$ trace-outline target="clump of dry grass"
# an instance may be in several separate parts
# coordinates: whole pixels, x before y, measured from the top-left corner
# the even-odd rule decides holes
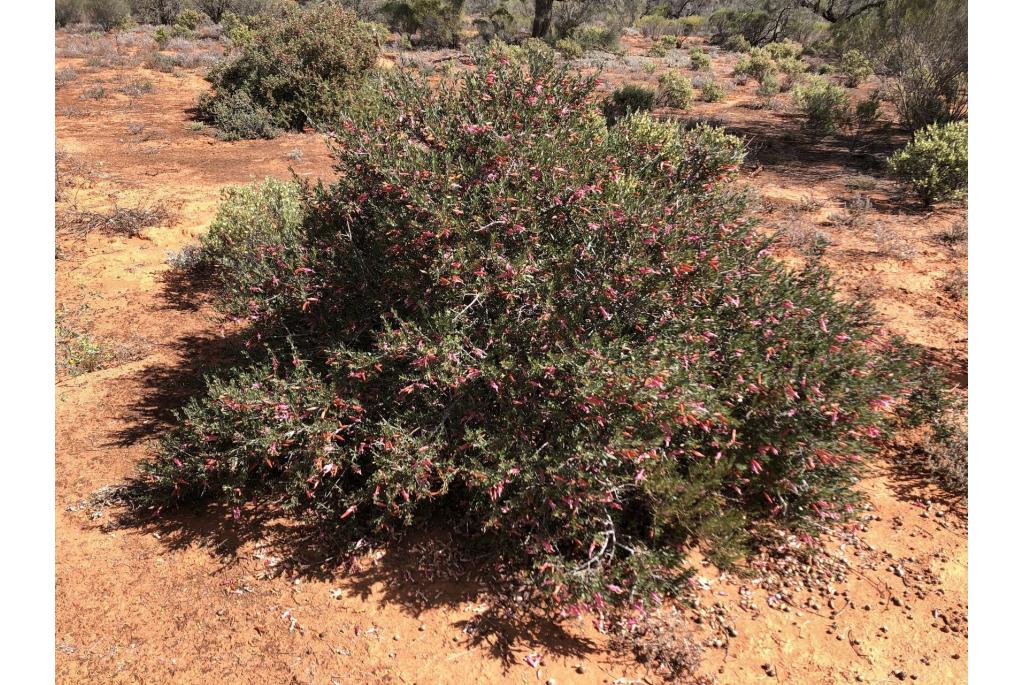
[[[75,81],[78,77],[78,72],[72,68],[68,67],[66,68],[58,69],[55,74],[55,89],[60,89]]]
[[[913,258],[917,253],[916,247],[908,240],[891,229],[881,224],[876,224],[874,232],[874,236],[878,253],[884,256],[892,257],[902,261],[906,261]]]
[[[968,291],[968,275],[962,268],[956,267],[947,274],[943,279],[941,284],[944,291],[953,299],[959,301],[966,299]]]
[[[953,493],[966,493],[968,489],[968,438],[966,410],[962,402],[957,402],[947,408],[933,420],[931,434],[925,441],[923,447],[927,464],[936,480]]]
[[[681,614],[674,612],[660,616],[648,615],[638,622],[627,632],[612,639],[612,647],[621,651],[631,651],[639,663],[646,665],[669,682],[685,682],[703,684],[712,682],[699,674],[703,649],[699,643],[691,637]]]
[[[830,213],[827,218],[827,222],[831,225],[853,228],[857,228],[863,226],[866,222],[868,214],[872,211],[873,207],[870,198],[865,195],[858,195],[850,199],[843,201],[843,207],[837,212]]]
[[[153,92],[154,86],[152,82],[146,79],[134,79],[118,88],[118,92],[133,98],[138,97]]]
[[[109,234],[139,237],[144,228],[160,225],[167,222],[171,214],[161,202],[150,206],[126,207],[115,206],[109,213],[85,211],[73,211],[58,215],[58,231],[83,235],[99,229]]]
[[[780,229],[779,234],[781,243],[787,246],[798,250],[805,255],[816,256],[823,254],[826,248],[834,243],[831,236],[809,224],[798,220],[794,217]]]
[[[795,205],[796,211],[804,213],[818,211],[824,207],[824,202],[810,195],[803,195]]]
[[[104,99],[109,95],[109,91],[103,86],[95,86],[87,89],[79,96],[83,99],[96,99],[94,100]]]
[[[862,191],[873,190],[877,187],[878,181],[872,176],[860,174],[855,174],[849,176],[844,179],[844,185],[851,190],[860,190]]]

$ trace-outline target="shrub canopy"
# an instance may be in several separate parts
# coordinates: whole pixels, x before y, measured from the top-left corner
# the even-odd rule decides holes
[[[961,121],[948,124],[932,124],[916,132],[912,141],[892,156],[889,160],[890,169],[897,179],[915,192],[925,204],[961,197],[966,191],[968,182],[968,122]]]
[[[255,39],[240,45],[238,56],[213,68],[207,78],[213,85],[213,92],[202,97],[199,102],[200,115],[222,130],[237,137],[259,137],[272,128],[301,130],[307,123],[319,124],[337,119],[351,93],[374,65],[379,55],[379,46],[369,26],[357,20],[354,14],[334,3],[325,2],[279,15],[263,15],[249,19]],[[245,120],[239,125],[231,115],[236,112]],[[252,123],[258,117],[259,125]]]
[[[379,101],[352,111],[336,129],[337,182],[297,190],[275,186],[228,195],[205,244],[224,286],[225,308],[250,322],[252,338],[269,346],[268,359],[211,380],[207,394],[190,402],[158,455],[142,466],[156,507],[204,497],[238,503],[265,492],[339,536],[370,529],[385,530],[433,515],[477,535],[549,599],[599,609],[612,603],[646,604],[683,578],[686,545],[704,540],[712,551],[735,550],[749,527],[764,519],[811,523],[842,516],[855,470],[912,389],[908,351],[879,332],[862,306],[838,302],[820,270],[791,273],[770,257],[770,245],[744,217],[746,196],[729,184],[744,154],[740,140],[703,125],[689,131],[636,113],[609,129],[593,105],[594,79],[555,68],[551,59],[534,53],[528,65],[489,58],[434,89],[401,73],[382,76]]]

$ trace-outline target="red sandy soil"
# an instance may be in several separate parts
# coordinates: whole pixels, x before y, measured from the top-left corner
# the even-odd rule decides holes
[[[59,372],[56,385],[57,683],[531,683],[658,683],[649,667],[608,649],[608,640],[589,621],[479,620],[491,612],[461,572],[463,561],[445,533],[411,535],[404,543],[342,566],[319,559],[293,558],[295,526],[279,519],[236,524],[223,512],[206,512],[139,526],[116,525],[118,505],[103,501],[104,491],[131,476],[176,407],[233,348],[208,299],[168,270],[165,253],[191,242],[208,227],[222,187],[270,177],[331,175],[329,151],[316,134],[289,134],[270,141],[225,142],[192,127],[188,109],[206,85],[195,69],[166,74],[139,66],[89,67],[82,58],[58,58],[56,68],[75,67],[79,77],[56,92],[58,148],[67,150],[73,177],[57,212],[165,203],[172,217],[136,237],[63,233],[57,239],[56,296],[66,324],[119,352],[106,368],[77,375]],[[720,683],[963,683],[967,676],[967,542],[965,505],[930,486],[908,465],[916,438],[904,435],[861,486],[869,503],[856,524],[779,585],[702,566],[697,607],[683,609],[706,647],[705,671]],[[943,291],[942,281],[953,269],[966,269],[965,247],[947,247],[937,236],[966,217],[962,207],[920,211],[885,178],[876,161],[906,138],[882,126],[859,152],[805,138],[793,113],[751,107],[756,83],[736,87],[728,79],[734,55],[713,57],[716,78],[730,91],[724,103],[697,103],[685,116],[715,118],[748,138],[753,152],[743,176],[764,198],[761,214],[767,229],[802,222],[832,238],[823,258],[836,271],[844,292],[873,300],[888,327],[925,347],[950,378],[966,387],[966,304]],[[828,225],[828,216],[858,192],[845,186],[850,176],[873,176],[872,208],[853,225]],[[608,82],[655,80],[665,61],[656,58],[653,75],[610,65],[604,73]],[[154,91],[130,98],[115,89],[134,79],[149,79]],[[107,86],[107,98],[81,97],[97,84]],[[629,38],[628,52],[643,55],[646,42]],[[531,652],[543,657],[538,670],[523,660]],[[880,248],[875,226],[892,234]],[[830,575],[818,576],[823,561],[833,565]],[[784,259],[804,259],[795,249]]]

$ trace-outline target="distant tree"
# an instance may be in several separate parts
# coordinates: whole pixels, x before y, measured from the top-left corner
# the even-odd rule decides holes
[[[99,25],[105,30],[109,30],[119,25],[125,18],[130,16],[130,8],[126,0],[87,0],[86,7],[86,14],[89,19]]]
[[[132,0],[132,10],[136,17],[142,21],[163,25],[172,25],[182,8],[182,0]]]

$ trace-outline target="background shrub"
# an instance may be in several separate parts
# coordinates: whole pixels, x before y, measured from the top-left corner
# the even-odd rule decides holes
[[[453,48],[460,46],[464,0],[388,0],[381,9],[391,29],[412,36],[414,44],[421,45]]]
[[[213,85],[213,92],[200,98],[198,106],[200,117],[232,136],[249,137],[265,136],[273,129],[301,129],[308,123],[318,124],[329,123],[339,115],[352,92],[376,61],[380,49],[371,32],[348,11],[332,3],[321,3],[300,11],[292,11],[282,18],[268,17],[258,19],[254,26],[259,38],[241,45],[237,57],[213,67],[207,78]],[[237,124],[230,121],[235,115],[241,119]]]
[[[759,81],[763,81],[766,75],[777,71],[778,67],[772,55],[764,48],[752,48],[748,53],[740,57],[734,69],[734,73],[747,75]]]
[[[55,5],[55,25],[59,28],[82,21],[83,16],[83,0],[56,0]]]
[[[602,109],[609,126],[613,125],[621,119],[633,113],[640,112],[648,112],[653,109],[655,101],[655,91],[640,85],[628,84],[617,89],[603,101]]]
[[[841,87],[831,83],[825,78],[816,77],[794,89],[794,101],[805,116],[805,128],[818,135],[831,135],[847,124],[850,117],[850,103],[848,93]]]
[[[968,177],[968,130],[966,122],[956,122],[948,124],[933,124],[915,133],[912,141],[888,160],[890,169],[899,182],[911,188],[925,204],[960,197],[966,192]]]
[[[741,34],[734,34],[725,39],[722,46],[728,51],[745,53],[749,51],[752,47],[749,41]]]
[[[724,88],[717,83],[712,79],[707,79],[702,86],[702,100],[709,103],[723,101],[726,95]]]
[[[579,26],[570,35],[586,50],[602,50],[610,52],[615,52],[619,49],[620,31],[614,28],[595,25]]]
[[[840,70],[845,76],[847,87],[855,87],[859,85],[873,74],[873,69],[870,60],[859,50],[853,49],[843,53],[840,63]]]
[[[711,64],[710,57],[699,48],[691,48],[689,55],[691,60],[691,68],[694,70],[705,70],[710,68]]]
[[[569,59],[577,59],[583,56],[584,50],[582,46],[576,41],[570,38],[564,38],[558,40],[555,44],[555,49]]]
[[[684,110],[688,108],[693,98],[693,86],[689,79],[673,69],[660,75],[658,83],[658,101],[667,106]]]
[[[85,13],[89,20],[99,25],[107,31],[117,27],[130,18],[130,9],[126,0],[85,0]]]
[[[741,551],[748,527],[767,520],[811,529],[842,516],[858,466],[917,387],[916,363],[908,350],[879,332],[865,307],[839,301],[822,271],[791,272],[770,257],[769,243],[745,217],[746,195],[729,187],[743,156],[742,141],[703,124],[690,131],[639,113],[608,129],[593,107],[594,78],[556,69],[552,60],[533,55],[528,66],[486,59],[439,90],[398,71],[385,75],[376,107],[350,111],[334,142],[340,176],[328,186],[304,187],[297,205],[290,189],[266,184],[228,198],[204,245],[224,283],[224,308],[248,321],[253,355],[266,344],[263,356],[216,379],[187,406],[157,455],[142,465],[141,484],[152,508],[211,498],[234,505],[263,494],[319,526],[326,540],[343,541],[433,517],[474,534],[506,573],[557,605],[601,612],[609,605],[644,607],[686,578],[686,546],[703,541],[716,559]]]

